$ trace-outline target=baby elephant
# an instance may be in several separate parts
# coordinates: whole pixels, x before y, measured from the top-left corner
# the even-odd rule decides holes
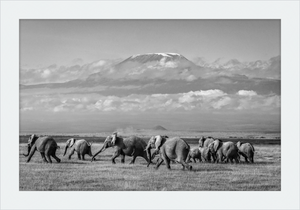
[[[248,158],[252,164],[253,162],[254,164],[254,154],[255,150],[252,144],[248,143],[241,143],[240,141],[236,143],[236,145],[238,149],[238,153],[245,158],[245,162],[249,163]]]
[[[72,138],[68,140],[67,140],[65,148],[64,155],[65,157],[68,148],[71,148],[70,153],[68,158],[71,159],[71,157],[74,153],[76,150],[78,157],[79,158],[77,159],[82,160],[80,159],[85,160],[85,156],[86,154],[92,157],[91,146],[92,144],[83,139],[75,140],[77,139]]]
[[[191,158],[193,159],[196,164],[196,162],[197,158],[198,159],[200,163],[202,161],[201,158],[201,153],[198,147],[196,148],[194,148],[190,149],[189,153],[187,157],[186,162],[189,163]]]

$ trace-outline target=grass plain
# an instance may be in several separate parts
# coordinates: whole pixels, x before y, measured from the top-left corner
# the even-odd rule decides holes
[[[120,156],[116,160],[116,164],[111,164],[111,159],[114,149],[110,148],[97,156],[97,161],[91,162],[91,157],[87,156],[85,161],[77,160],[77,154],[73,155],[71,160],[68,160],[67,155],[63,157],[64,144],[65,140],[69,138],[68,136],[55,137],[60,147],[57,151],[57,155],[62,161],[58,164],[54,159],[52,164],[43,163],[40,153],[36,152],[30,162],[26,164],[26,158],[21,154],[26,152],[26,142],[29,136],[20,136],[19,157],[19,190],[22,191],[281,191],[281,151],[280,140],[250,139],[241,139],[243,141],[253,143],[256,150],[254,159],[256,163],[252,164],[241,163],[239,164],[190,163],[193,167],[193,171],[181,170],[182,166],[178,164],[171,164],[171,170],[167,169],[163,163],[157,171],[152,164],[147,168],[147,163],[143,158],[138,157],[134,165],[128,165],[132,157],[126,156],[124,165],[120,161]],[[93,154],[99,150],[102,144],[104,138],[95,138],[91,137],[86,139],[93,142],[92,149]],[[186,139],[191,147],[197,147],[197,139]],[[237,142],[238,139],[230,139]]]

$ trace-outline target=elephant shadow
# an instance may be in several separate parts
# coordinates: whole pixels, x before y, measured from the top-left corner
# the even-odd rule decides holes
[[[219,172],[223,171],[222,172],[228,171],[232,171],[234,170],[229,168],[225,168],[221,167],[223,168],[193,168],[192,172],[193,171],[198,172],[214,172],[221,171]]]
[[[82,164],[86,164],[90,161],[78,162],[66,162],[68,161],[64,162],[63,161],[57,164],[71,164],[78,165]]]

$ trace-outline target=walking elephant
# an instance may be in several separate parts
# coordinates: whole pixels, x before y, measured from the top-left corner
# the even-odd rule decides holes
[[[112,163],[115,164],[115,159],[119,156],[121,155],[121,162],[124,163],[125,161],[125,155],[128,156],[132,156],[133,158],[130,163],[130,164],[134,164],[135,160],[137,156],[143,157],[148,163],[149,161],[145,149],[147,145],[141,138],[135,136],[131,136],[126,138],[124,138],[117,136],[117,133],[114,133],[106,138],[102,147],[97,153],[93,155],[92,160],[93,161],[98,154],[104,151],[108,148],[112,147],[116,147],[115,153],[114,154],[111,159],[112,159]]]
[[[210,143],[211,144],[213,141],[218,140],[212,137],[206,137],[202,136],[199,140],[199,147],[202,148],[208,147]],[[206,155],[210,155],[210,159],[211,158],[213,162],[215,162],[217,158],[216,158],[215,154],[210,154],[212,153]],[[221,140],[218,141],[222,142]],[[206,150],[207,152],[207,149]]]
[[[249,159],[251,163],[254,163],[254,154],[255,150],[252,144],[250,143],[241,143],[239,140],[236,144],[236,145],[238,149],[238,153],[242,156],[244,157],[246,163],[250,162],[247,160]]]
[[[208,147],[208,145],[214,141],[215,140],[217,140],[212,137],[206,137],[202,136],[199,140],[199,147]]]
[[[233,161],[234,159],[237,164],[239,162],[238,157],[238,149],[236,145],[232,142],[223,142],[220,140],[216,140],[212,142],[208,147],[212,154],[214,154],[216,158],[216,162],[222,162],[224,156],[224,161],[233,163]]]
[[[174,160],[179,163],[182,164],[184,170],[186,167],[187,169],[192,170],[192,166],[185,162],[189,153],[190,149],[190,147],[184,140],[177,137],[169,138],[168,138],[161,136],[153,136],[148,142],[146,149],[149,159],[150,161],[151,157],[151,149],[155,147],[155,150],[154,155],[157,151],[160,155],[160,157],[158,160],[156,164],[156,169],[158,169],[160,165],[164,162],[166,163],[166,167],[170,170],[170,160]],[[148,165],[148,167],[150,163],[149,161]]]
[[[208,147],[200,147],[197,149],[199,149],[201,156],[202,162],[211,162],[213,160],[214,162],[212,154]]]
[[[200,163],[202,161],[201,157],[201,153],[198,147],[196,148],[194,148],[190,149],[189,153],[187,157],[186,162],[189,163],[191,158],[192,160],[193,158],[193,160],[196,164],[196,160],[199,160]]]
[[[72,138],[68,140],[67,141],[65,146],[64,155],[65,156],[69,147],[70,151],[68,158],[69,159],[71,159],[71,157],[76,151],[79,160],[85,160],[85,156],[86,154],[92,157],[91,146],[92,144],[88,142],[84,139],[76,139]]]
[[[26,162],[28,163],[31,159],[35,152],[36,151],[40,152],[41,155],[44,162],[49,163],[47,162],[52,163],[51,156],[58,162],[58,163],[62,161],[56,156],[56,152],[57,148],[59,148],[56,142],[53,138],[48,136],[40,137],[39,137],[34,134],[32,134],[29,138],[27,146],[28,146],[28,153],[26,154],[22,154],[26,157],[28,157]]]

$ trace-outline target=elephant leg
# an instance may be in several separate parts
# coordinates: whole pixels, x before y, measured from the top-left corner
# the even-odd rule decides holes
[[[77,151],[77,154],[78,160],[81,160],[81,156]]]
[[[157,161],[155,168],[156,169],[158,169],[161,164],[162,164],[164,160],[162,158],[158,158]]]
[[[61,161],[55,154],[55,153],[51,155],[59,164]]]
[[[135,160],[137,156],[133,156],[133,158],[129,164],[134,164]]]
[[[28,163],[30,161],[36,150],[36,148],[31,148],[31,149],[30,153],[26,162]]]
[[[121,151],[120,150],[116,150],[114,154],[111,159],[113,164],[115,164],[115,159],[120,155]]]
[[[43,152],[41,152],[41,157],[42,155],[43,162],[48,163],[47,158],[46,160],[45,153]]]
[[[121,163],[125,163],[125,154],[123,153],[121,153]]]
[[[190,154],[188,154],[186,161],[187,162],[189,163],[191,158]]]
[[[75,150],[76,149],[72,148],[69,155],[68,159],[71,159],[72,155],[74,154]]]
[[[85,160],[85,154],[82,154],[82,160]]]
[[[147,163],[151,164],[152,163],[151,159],[149,162],[149,160],[146,153],[144,153],[142,157],[146,160]]]
[[[194,158],[193,157],[194,163],[196,163],[196,159]]]
[[[182,171],[183,170],[186,168],[189,170],[192,170],[192,166],[191,166],[187,163],[186,163],[181,157],[179,161],[178,161],[183,167]]]
[[[48,160],[49,163],[52,163],[52,161],[49,153],[47,153],[46,156]]]
[[[135,152],[136,150],[134,146],[132,153],[131,152],[131,156],[134,156],[135,154]]]
[[[254,158],[252,154],[250,157],[251,158],[249,158],[251,163],[254,163]]]

